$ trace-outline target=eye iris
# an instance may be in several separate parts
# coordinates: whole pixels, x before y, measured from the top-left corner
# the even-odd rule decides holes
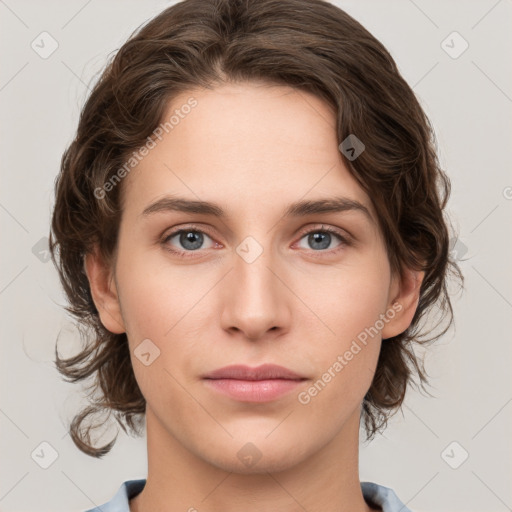
[[[194,250],[199,249],[202,244],[203,240],[203,236],[201,233],[193,231],[187,231],[181,233],[180,238],[180,242],[185,249]],[[188,242],[192,244],[192,246],[188,245],[187,246]]]
[[[312,244],[313,248],[316,249],[325,249],[329,247],[331,235],[328,233],[321,233],[317,232],[309,235],[308,240],[310,243],[313,242],[322,242],[318,245]]]

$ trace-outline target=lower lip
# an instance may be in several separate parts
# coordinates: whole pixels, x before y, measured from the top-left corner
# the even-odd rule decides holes
[[[239,401],[252,402],[265,402],[274,400],[296,389],[304,380],[277,379],[261,380],[254,381],[231,379],[204,379],[208,384],[217,391]]]

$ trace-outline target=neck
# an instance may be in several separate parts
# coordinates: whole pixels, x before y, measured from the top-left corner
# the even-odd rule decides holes
[[[292,512],[299,510],[330,512],[369,512],[376,509],[370,507],[363,498],[358,473],[359,435],[359,409],[348,419],[343,428],[330,442],[309,455],[301,453],[301,446],[296,447],[299,463],[287,468],[277,468],[271,464],[252,469],[244,474],[216,466],[214,460],[206,461],[203,454],[194,452],[181,444],[162,424],[147,406],[146,415],[148,453],[148,477],[143,491],[130,501],[130,512],[168,511],[231,512],[242,510],[249,512],[271,511]]]

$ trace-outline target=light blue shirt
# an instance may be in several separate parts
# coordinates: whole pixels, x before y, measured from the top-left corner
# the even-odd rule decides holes
[[[374,507],[380,506],[383,512],[412,512],[400,500],[392,489],[380,485],[372,482],[360,482],[363,495],[366,502]],[[147,479],[139,479],[125,481],[111,500],[102,505],[86,511],[87,512],[130,512],[129,505],[129,500],[141,492],[145,485]]]

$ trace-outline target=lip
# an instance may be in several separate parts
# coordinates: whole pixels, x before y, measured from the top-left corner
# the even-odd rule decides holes
[[[264,364],[254,368],[243,365],[234,365],[221,368],[207,374],[203,379],[210,388],[235,400],[247,402],[266,402],[274,400],[296,389],[306,378],[282,366],[271,364]]]
[[[204,378],[211,379],[232,379],[253,381],[257,380],[278,379],[284,379],[295,380],[304,379],[304,377],[296,373],[291,370],[281,366],[273,364],[263,364],[257,367],[252,367],[244,365],[233,365],[224,367],[213,371],[204,376]]]

